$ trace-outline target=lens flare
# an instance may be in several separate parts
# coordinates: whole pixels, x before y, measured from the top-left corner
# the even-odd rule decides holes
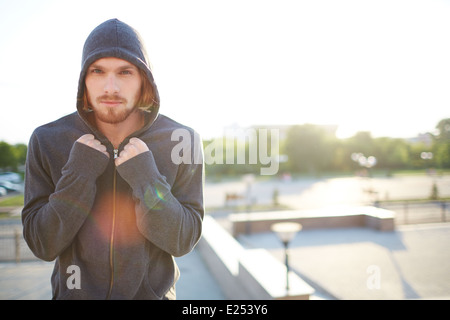
[[[146,191],[144,197],[144,201],[147,208],[153,210],[159,210],[163,209],[163,208],[162,204],[167,201],[165,198],[165,193],[160,189],[156,186],[153,188],[149,187]]]

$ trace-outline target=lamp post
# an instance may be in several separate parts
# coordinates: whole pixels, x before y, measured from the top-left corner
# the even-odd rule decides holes
[[[431,175],[432,173],[432,167],[428,164],[430,164],[432,159],[433,159],[433,153],[431,152],[421,152],[420,157],[424,161],[427,173],[427,174]]]
[[[366,168],[366,171],[365,176],[367,173],[367,178],[370,179],[372,177],[371,168],[375,166],[377,164],[377,160],[376,157],[372,156],[366,157],[364,154],[360,153],[352,153],[350,158],[360,166]],[[367,189],[363,189],[363,191],[368,193],[369,195],[369,199],[374,202],[375,202],[375,206],[378,201],[377,198],[377,191],[373,190],[372,185],[371,187],[372,184],[369,179],[369,184],[369,185]]]
[[[285,253],[286,278],[286,291],[289,292],[289,271],[288,250],[288,246],[290,242],[295,236],[302,228],[301,224],[293,222],[282,222],[280,223],[276,223],[271,226],[271,230],[276,233],[279,238],[284,245]]]
[[[366,168],[369,170],[377,164],[377,160],[376,157],[372,156],[367,157],[363,155],[365,154],[359,153],[352,153],[351,158],[354,162],[358,163],[361,167],[365,167]],[[370,173],[369,171],[369,175],[370,177]]]

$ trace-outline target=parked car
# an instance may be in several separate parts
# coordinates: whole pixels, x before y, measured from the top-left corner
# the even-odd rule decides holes
[[[10,182],[16,184],[18,184],[22,183],[22,179],[20,174],[13,172],[0,172],[0,183],[5,181]]]
[[[0,197],[3,196],[7,195],[7,189],[5,189],[5,188],[0,186]]]
[[[11,192],[23,192],[24,186],[21,175],[17,173],[13,172],[0,172],[0,196],[8,193]]]
[[[14,191],[18,192],[22,192],[23,190],[23,184],[21,183],[13,183],[9,181],[0,181],[0,187],[1,187],[7,190],[7,192],[14,192]]]

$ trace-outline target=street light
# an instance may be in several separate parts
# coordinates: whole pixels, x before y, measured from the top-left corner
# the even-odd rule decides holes
[[[285,255],[286,277],[286,291],[289,292],[289,273],[288,250],[288,246],[290,242],[295,236],[302,228],[301,224],[293,222],[283,222],[279,223],[276,223],[271,226],[271,230],[276,233],[279,238],[283,244],[285,249]]]
[[[433,153],[431,152],[421,152],[421,156],[420,154],[421,159],[426,160],[431,160],[433,157]]]
[[[363,174],[369,178],[371,178],[372,175],[370,170],[373,167],[377,164],[377,160],[375,156],[370,156],[366,157],[363,153],[352,153],[350,158],[360,166],[366,168]],[[378,200],[376,198],[377,191],[373,190],[373,189],[370,185],[371,183],[369,182],[369,186],[367,189],[363,189],[363,191],[368,193],[369,195],[369,199],[373,200],[375,200],[375,204]],[[372,195],[374,195],[374,198],[372,199]]]
[[[367,157],[363,155],[365,154],[359,153],[352,153],[351,158],[354,162],[358,163],[361,167],[365,167],[365,168],[369,169],[375,166],[377,162],[377,161],[376,157],[372,156]]]

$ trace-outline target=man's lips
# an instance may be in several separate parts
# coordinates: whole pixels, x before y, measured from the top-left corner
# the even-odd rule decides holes
[[[101,100],[100,103],[103,104],[111,106],[115,106],[120,104],[123,102],[120,100]]]
[[[128,101],[124,98],[119,96],[109,95],[102,95],[104,96],[100,96],[96,99],[97,103],[108,107],[114,107],[118,106],[122,104],[126,104],[127,102]]]

